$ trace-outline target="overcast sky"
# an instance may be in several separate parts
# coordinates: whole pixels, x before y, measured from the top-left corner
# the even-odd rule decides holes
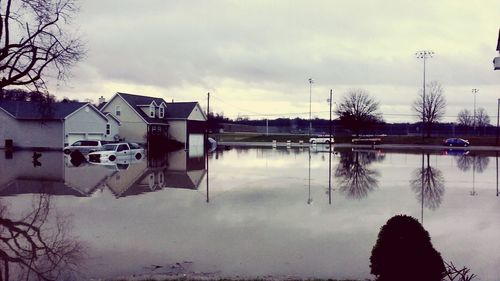
[[[50,86],[55,96],[96,100],[100,95],[109,99],[116,91],[161,97],[169,101],[198,101],[205,108],[207,92],[211,92],[210,109],[230,117],[245,116],[251,118],[308,117],[309,105],[309,77],[316,81],[312,86],[312,115],[328,119],[328,90],[333,89],[335,102],[351,88],[364,88],[380,102],[384,119],[389,122],[416,121],[416,117],[412,117],[411,106],[422,83],[423,62],[414,56],[417,50],[432,50],[436,55],[427,62],[427,81],[436,80],[442,83],[448,104],[445,121],[455,121],[458,111],[463,108],[473,109],[472,88],[478,88],[477,107],[485,107],[494,123],[496,119],[496,102],[500,95],[500,71],[493,71],[492,59],[499,54],[495,50],[499,32],[500,4],[499,0],[469,1],[409,1],[404,0],[384,1],[244,1],[85,0],[81,2],[81,10],[75,22],[87,44],[88,52],[85,59],[73,69],[73,76],[64,84]]]

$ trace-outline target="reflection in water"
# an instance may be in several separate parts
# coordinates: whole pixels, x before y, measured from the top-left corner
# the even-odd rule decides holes
[[[413,190],[417,194],[417,198],[422,205],[422,208],[425,207],[432,210],[437,209],[440,205],[442,201],[442,197],[444,193],[445,187],[445,181],[441,171],[438,169],[430,166],[430,154],[427,152],[426,157],[427,161],[425,166],[424,163],[425,156],[422,152],[422,167],[414,170],[412,178],[410,181],[410,184]],[[422,219],[423,221],[423,214]]]
[[[489,158],[485,156],[477,155],[476,154],[472,155],[466,154],[462,154],[464,155],[456,156],[456,160],[458,168],[461,170],[465,172],[470,170],[472,167],[473,171],[475,171],[479,173],[483,173],[487,168],[489,163]]]
[[[95,191],[109,189],[117,198],[157,191],[166,188],[180,188],[197,190],[205,174],[205,156],[190,155],[189,151],[179,150],[167,154],[148,157],[148,161],[133,159],[121,160],[116,163],[107,163],[91,164],[81,160],[78,155],[63,156],[60,152],[47,152],[39,159],[45,164],[32,166],[32,155],[28,152],[16,152],[12,159],[0,161],[0,170],[3,170],[0,179],[0,196],[10,196],[24,194],[35,194],[68,195],[82,197],[90,197]]]
[[[472,168],[472,190],[470,193],[471,196],[475,196],[478,195],[475,188],[475,180],[476,172],[482,173],[486,170],[489,163],[489,158],[484,156],[473,154],[475,155],[462,155],[457,157],[457,165],[459,169],[465,172]]]
[[[369,169],[368,165],[374,161],[378,161],[383,159],[383,156],[378,155],[375,151],[349,151],[340,153],[340,161],[334,175],[339,179],[339,187],[340,191],[346,194],[347,198],[360,199],[367,197],[368,193],[378,187],[378,180],[379,174],[376,170]]]
[[[446,271],[443,260],[439,252],[433,248],[429,234],[417,220],[412,217],[404,215],[399,215],[391,218],[387,222],[380,230],[377,241],[372,250],[370,261],[371,273],[377,276],[377,281],[399,281],[403,280],[416,281],[441,281]]]
[[[0,201],[0,260],[0,280],[67,280],[76,277],[79,264],[85,254],[81,243],[69,234],[69,222],[60,216],[54,216],[51,211],[50,204],[50,195],[40,194],[34,198],[32,209],[23,214],[18,214],[14,217],[4,203]]]

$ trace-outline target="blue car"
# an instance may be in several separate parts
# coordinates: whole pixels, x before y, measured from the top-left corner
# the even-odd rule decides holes
[[[469,141],[459,138],[448,138],[443,141],[443,145],[452,147],[453,146],[459,146],[466,147],[470,145]]]

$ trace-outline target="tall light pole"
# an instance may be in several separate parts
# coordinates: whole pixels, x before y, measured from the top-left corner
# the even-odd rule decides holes
[[[425,50],[421,50],[423,51],[417,51],[415,55],[416,55],[417,58],[422,59],[423,59],[423,87],[422,116],[422,125],[425,126],[425,121],[427,117],[426,114],[426,100],[425,96],[426,80],[426,60],[434,55],[434,51]],[[422,133],[422,140],[424,140],[425,135],[425,131],[423,128]]]
[[[309,106],[309,137],[311,136],[312,130],[311,112],[311,107],[312,91],[312,85],[314,82],[315,81],[311,78],[309,78],[308,81],[309,81],[310,89]]]
[[[479,91],[479,89],[474,88],[473,90],[472,88],[472,93],[474,96],[474,121],[473,119],[474,123],[473,122],[474,129],[474,133],[476,133],[476,123],[477,125],[476,118],[477,120],[476,113],[476,96]]]

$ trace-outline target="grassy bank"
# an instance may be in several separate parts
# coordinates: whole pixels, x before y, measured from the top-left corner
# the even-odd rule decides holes
[[[279,134],[268,135],[252,133],[223,133],[219,134],[213,134],[210,136],[218,141],[237,142],[271,142],[275,140],[278,142],[285,142],[289,140],[292,142],[296,143],[302,140],[305,144],[309,141],[309,136],[305,135]],[[427,137],[423,141],[421,136],[386,136],[382,138],[382,144],[417,144],[440,145],[445,137]],[[469,140],[472,145],[485,146],[496,146],[496,137],[466,136],[461,138]],[[336,143],[351,143],[353,137],[343,136],[334,137]]]

